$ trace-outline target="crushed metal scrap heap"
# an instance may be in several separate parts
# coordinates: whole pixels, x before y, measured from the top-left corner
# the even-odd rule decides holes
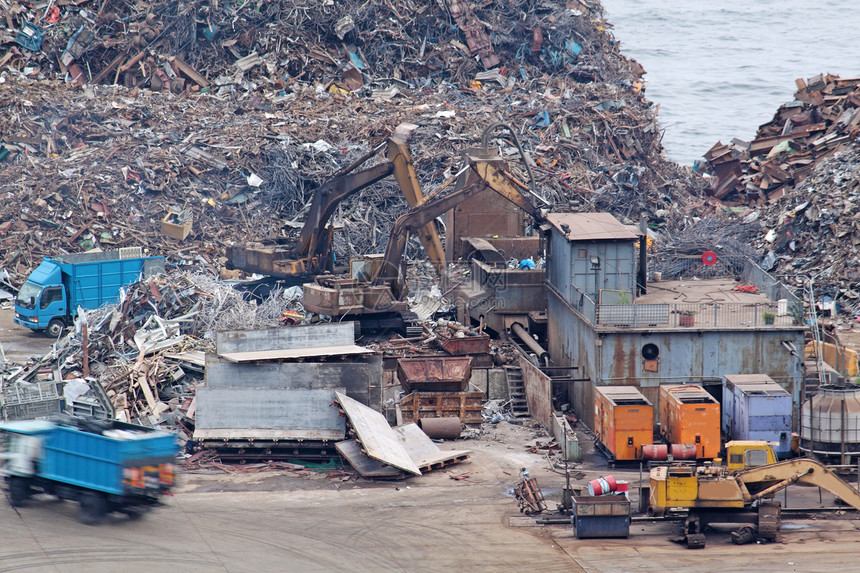
[[[762,265],[791,286],[799,288],[813,275],[819,295],[837,299],[857,313],[860,300],[860,283],[858,279],[856,249],[860,244],[854,208],[860,198],[860,183],[856,175],[860,160],[860,151],[856,139],[860,131],[860,78],[843,78],[828,74],[798,80],[794,100],[779,107],[772,120],[760,127],[755,138],[750,143],[734,140],[730,145],[716,144],[705,156],[715,174],[712,194],[744,217],[743,221],[723,226],[733,236],[746,239],[752,247],[766,254]],[[740,205],[747,205],[751,208],[746,213]]]
[[[223,266],[224,247],[249,238],[274,240],[291,237],[318,185],[366,153],[404,121],[419,125],[410,141],[421,186],[432,190],[458,169],[462,149],[476,145],[484,128],[499,121],[512,125],[530,156],[540,190],[560,210],[606,210],[633,221],[639,214],[687,204],[698,189],[685,170],[664,160],[654,110],[642,95],[641,66],[620,54],[597,3],[526,1],[475,6],[461,0],[417,3],[408,0],[298,4],[289,0],[262,3],[152,2],[146,5],[105,1],[55,5],[48,10],[0,1],[18,34],[0,35],[0,102],[7,111],[0,120],[0,190],[7,199],[0,209],[0,262],[18,282],[46,254],[143,244],[180,262],[195,261],[211,271]],[[342,204],[333,222],[344,225],[349,248],[357,252],[381,252],[393,221],[407,207],[393,181],[376,184]],[[161,221],[182,212],[182,224],[174,230]],[[500,141],[503,153],[515,150]]]

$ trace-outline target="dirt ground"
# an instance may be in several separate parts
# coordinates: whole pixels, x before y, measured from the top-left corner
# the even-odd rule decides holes
[[[680,527],[672,523],[633,522],[628,539],[576,539],[569,524],[541,526],[519,512],[513,491],[522,467],[540,482],[551,515],[560,501],[564,474],[536,444],[549,442],[549,437],[529,420],[522,423],[487,424],[478,438],[441,443],[441,449],[469,449],[472,453],[467,461],[416,477],[394,481],[372,481],[341,477],[327,478],[323,472],[260,471],[250,466],[230,472],[212,469],[183,473],[174,495],[162,506],[136,522],[118,516],[97,527],[83,527],[75,520],[76,504],[39,497],[17,511],[0,501],[0,518],[5,528],[0,540],[0,571],[112,572],[144,569],[241,572],[320,571],[540,571],[613,573],[635,571],[856,571],[860,523],[849,511],[836,520],[785,520],[780,543],[732,546],[728,530],[708,532],[708,547],[690,551],[670,541]],[[594,452],[592,439],[585,431],[579,433],[586,459],[573,469],[572,487],[584,489],[589,480],[610,473],[631,483],[633,506],[638,506],[635,491],[639,483],[639,467],[608,468],[605,458]],[[48,351],[51,341],[12,324],[10,310],[0,310],[0,340],[8,356],[18,361]],[[833,496],[823,495],[820,502],[816,488],[792,488],[787,499],[789,507],[833,506]]]
[[[54,340],[34,332],[27,328],[14,323],[14,310],[9,302],[0,303],[0,342],[6,359],[13,362],[24,363],[33,355],[43,355],[50,351]]]

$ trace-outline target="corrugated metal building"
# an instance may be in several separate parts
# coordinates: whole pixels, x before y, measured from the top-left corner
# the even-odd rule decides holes
[[[752,294],[734,292],[735,278],[651,283],[646,296],[637,296],[637,233],[607,213],[549,214],[547,277],[548,295],[548,337],[550,354],[557,365],[577,365],[579,378],[591,381],[571,382],[568,393],[577,414],[593,428],[594,385],[634,385],[653,403],[657,403],[660,384],[702,383],[716,397],[721,396],[721,382],[723,373],[766,373],[790,392],[797,407],[801,385],[803,334],[806,327],[796,322],[785,310],[786,303],[779,304],[764,293],[777,282],[749,261],[751,272],[745,272],[747,282],[771,282]]]

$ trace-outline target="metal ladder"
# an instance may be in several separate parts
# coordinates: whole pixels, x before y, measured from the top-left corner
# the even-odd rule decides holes
[[[511,411],[514,417],[525,417],[530,415],[525,391],[525,387],[521,368],[518,366],[505,366],[504,369],[506,376],[508,391],[508,395],[511,406]]]
[[[813,346],[812,354],[809,358],[814,359],[817,378],[817,383],[810,384],[808,379],[804,380],[805,388],[805,399],[811,398],[817,391],[818,387],[825,384],[824,363],[822,353],[822,340],[818,322],[813,282],[811,277],[804,287],[804,297],[809,307],[809,319],[811,323],[811,327]]]

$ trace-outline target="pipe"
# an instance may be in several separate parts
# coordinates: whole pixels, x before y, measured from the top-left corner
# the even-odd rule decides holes
[[[534,340],[520,323],[516,322],[511,325],[511,331],[531,350],[538,356],[538,359],[548,365],[550,357],[549,353]]]
[[[459,417],[442,417],[440,418],[419,418],[417,424],[427,436],[433,439],[459,439],[461,432],[461,422]]]

